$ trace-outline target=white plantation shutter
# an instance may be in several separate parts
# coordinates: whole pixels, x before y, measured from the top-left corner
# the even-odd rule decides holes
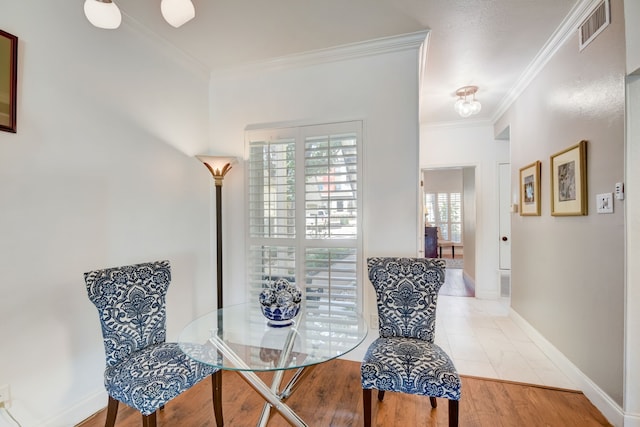
[[[425,207],[426,215],[425,221],[429,224],[434,225],[436,224],[435,216],[436,212],[436,194],[432,193],[425,194],[424,203]]]
[[[354,310],[358,299],[356,283],[357,279],[357,269],[356,260],[357,252],[355,248],[306,248],[305,255],[305,276],[307,303],[307,309],[318,315],[325,313],[330,310],[335,313],[336,310],[348,313]]]
[[[291,138],[286,138],[271,140],[263,140],[259,137],[256,141],[252,141],[249,148],[248,180],[249,202],[249,236],[254,237],[268,237],[277,238],[295,237],[295,192],[293,187],[295,171],[295,140]]]
[[[306,233],[308,239],[322,239],[326,238],[335,239],[357,239],[357,136],[355,132],[342,134],[313,136],[305,138],[305,205]]]
[[[453,241],[451,242],[462,243],[462,200],[461,193],[427,193],[425,196],[426,221],[431,224],[439,227],[439,239]]]
[[[255,300],[262,289],[263,283],[280,278],[284,278],[293,283],[295,282],[295,258],[296,248],[292,246],[253,245],[249,247],[248,256],[250,293]]]
[[[359,258],[361,239],[359,229],[360,206],[358,188],[362,126],[361,121],[247,132],[248,166],[248,261],[251,298],[256,299],[264,284],[281,277],[297,284],[303,291],[308,316],[321,316],[331,311],[332,315],[344,315],[346,324],[359,310],[362,288],[361,270]]]

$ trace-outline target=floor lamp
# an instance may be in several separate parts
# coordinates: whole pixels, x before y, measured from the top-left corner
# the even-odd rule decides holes
[[[236,162],[236,158],[232,157],[211,156],[205,155],[198,155],[197,157],[207,168],[210,172],[214,180],[216,193],[216,237],[217,293],[217,307],[219,311],[223,306],[223,277],[222,254],[222,186],[224,177],[231,168]],[[222,395],[222,370],[219,370],[214,376],[213,386],[216,403],[213,407],[216,411],[215,415],[217,426],[222,427],[223,423],[222,406],[221,407]],[[221,317],[219,320],[219,327],[223,326]]]
[[[222,265],[222,187],[224,177],[236,161],[235,157],[224,157],[218,156],[198,155],[197,157],[207,168],[213,177],[215,183],[216,197],[216,235],[217,277],[217,309],[223,308],[223,288]]]

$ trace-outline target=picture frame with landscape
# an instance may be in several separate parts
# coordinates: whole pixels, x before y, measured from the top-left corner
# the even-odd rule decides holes
[[[541,190],[540,180],[541,174],[541,161],[537,161],[520,169],[520,174],[519,178],[520,186],[520,201],[521,203],[520,216],[540,216],[541,212],[541,204],[540,200]]]
[[[588,215],[586,158],[587,140],[582,140],[577,144],[555,154],[550,157],[551,179],[551,216],[571,216]]]

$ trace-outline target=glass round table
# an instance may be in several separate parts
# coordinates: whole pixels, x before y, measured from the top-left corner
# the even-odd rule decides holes
[[[362,343],[369,329],[361,315],[343,308],[331,309],[316,305],[312,309],[304,305],[291,326],[279,327],[269,326],[268,321],[262,314],[258,302],[230,306],[212,312],[194,320],[183,329],[178,340],[181,349],[191,358],[223,370],[237,371],[247,383],[267,401],[257,425],[266,426],[270,416],[271,408],[275,409],[293,426],[307,426],[302,419],[285,404],[286,400],[300,384],[301,380],[317,365],[345,355]],[[275,371],[271,387],[264,383],[255,372]],[[288,384],[280,391],[280,387],[285,370],[296,370]]]

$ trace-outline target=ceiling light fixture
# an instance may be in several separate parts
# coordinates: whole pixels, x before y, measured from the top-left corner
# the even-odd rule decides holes
[[[181,26],[195,17],[195,9],[191,0],[161,0],[161,12],[165,20],[171,25],[176,28]]]
[[[475,95],[478,90],[478,86],[465,86],[456,90],[456,95],[458,98],[454,104],[454,108],[458,113],[461,117],[466,118],[472,115],[476,114],[480,112],[482,108],[480,102],[475,99]],[[471,102],[466,98],[471,95],[472,97]]]
[[[84,7],[85,15],[91,24],[98,28],[109,29],[113,29],[118,28],[122,20],[121,12],[117,5],[111,0],[85,0]],[[161,0],[160,6],[162,15],[167,22],[173,27],[178,28],[195,17],[195,8],[191,0]]]
[[[110,0],[85,0],[84,7],[84,13],[90,23],[96,27],[106,29],[114,29],[119,27],[122,19],[121,13],[117,5]]]

